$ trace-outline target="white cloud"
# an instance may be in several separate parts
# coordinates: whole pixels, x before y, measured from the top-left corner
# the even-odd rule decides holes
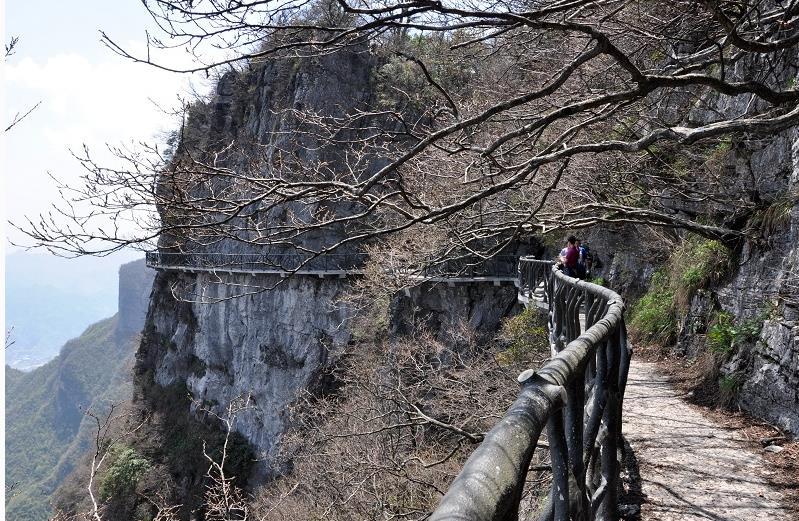
[[[141,64],[136,64],[118,59],[100,63],[91,63],[83,57],[75,54],[58,54],[40,64],[29,58],[6,66],[6,81],[10,106],[14,104],[17,92],[24,91],[24,98],[34,97],[42,100],[42,111],[47,113],[48,126],[62,127],[69,126],[80,131],[82,135],[73,135],[72,139],[146,137],[165,123],[167,118],[154,107],[150,98],[168,107],[173,106],[177,95],[186,84],[186,77],[161,71]]]
[[[166,108],[175,108],[179,94],[186,92],[189,81],[188,76],[161,71],[143,64],[136,64],[111,55],[100,62],[92,62],[76,53],[58,53],[42,61],[21,57],[5,65],[3,69],[8,111],[3,121],[10,120],[13,113],[31,106],[41,99],[41,106],[25,120],[6,135],[6,182],[7,218],[19,222],[23,215],[36,215],[45,211],[58,196],[46,172],[51,172],[59,178],[75,181],[82,172],[81,167],[70,155],[68,149],[78,150],[84,143],[96,151],[105,150],[105,143],[115,144],[142,141],[152,142],[165,131],[175,129],[177,122],[174,117],[164,114],[152,101]]]

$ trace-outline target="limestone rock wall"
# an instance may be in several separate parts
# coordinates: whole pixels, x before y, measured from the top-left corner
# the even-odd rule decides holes
[[[325,372],[352,338],[348,319],[353,312],[340,302],[351,279],[300,275],[282,280],[278,275],[249,275],[160,272],[154,285],[144,337],[137,356],[136,370],[139,399],[167,388],[185,388],[200,405],[221,416],[232,400],[250,395],[252,407],[238,414],[234,429],[245,437],[259,457],[255,478],[267,478],[274,470],[274,457],[286,425],[288,407],[306,390],[318,390],[326,385]],[[376,60],[366,51],[356,49],[300,61],[290,59],[269,61],[242,73],[227,73],[219,80],[214,98],[191,115],[184,145],[212,149],[232,142],[240,144],[255,143],[252,150],[231,148],[221,160],[232,168],[253,168],[247,153],[256,152],[263,168],[270,168],[272,155],[291,153],[302,161],[337,164],[341,150],[327,148],[314,140],[313,133],[297,131],[307,124],[298,120],[292,109],[307,110],[324,116],[337,116],[370,105],[375,94],[371,79]],[[463,323],[476,330],[493,331],[503,316],[516,308],[516,289],[512,286],[426,284],[397,297],[391,307],[393,332],[400,333],[423,322],[445,336]],[[219,253],[243,253],[264,251],[256,244],[225,239],[189,249]],[[302,245],[314,249],[337,242],[352,232],[344,226],[302,236]],[[317,211],[314,207],[284,207],[268,209],[269,222],[279,223]],[[346,213],[351,210],[343,203],[336,203],[335,212]],[[172,238],[162,239],[162,248]]]
[[[273,457],[277,454],[280,438],[286,427],[288,408],[302,392],[324,390],[326,371],[352,338],[350,318],[353,312],[341,300],[349,288],[350,279],[334,277],[299,276],[283,279],[276,275],[227,275],[203,273],[160,272],[156,279],[143,342],[137,355],[136,372],[140,386],[148,374],[157,386],[184,385],[196,402],[222,416],[229,403],[239,397],[250,396],[253,407],[240,413],[234,428],[246,438],[260,459],[255,479],[267,478],[276,470]],[[391,305],[391,328],[395,335],[424,324],[447,340],[457,342],[458,329],[465,325],[471,330],[494,331],[502,318],[516,310],[516,288],[511,284],[496,286],[489,283],[448,285],[427,283],[395,298]],[[204,301],[176,300],[173,292],[176,287],[203,297]],[[242,288],[249,288],[250,294],[242,296]]]
[[[748,322],[762,328],[756,340],[742,343],[722,366],[722,375],[735,382],[736,392],[735,404],[754,416],[762,418],[795,435],[799,435],[799,245],[799,207],[796,203],[796,195],[799,191],[799,131],[792,129],[772,138],[740,144],[730,156],[730,181],[740,193],[786,205],[788,212],[764,229],[761,236],[752,238],[739,245],[732,272],[726,279],[713,287],[699,290],[690,303],[689,309],[680,319],[676,351],[689,357],[696,357],[706,349],[706,336],[715,314],[721,311],[731,313],[738,324]],[[592,249],[606,262],[601,274],[630,300],[641,294],[655,270],[668,256],[668,252],[653,251],[646,238],[629,229],[603,230],[586,234]],[[715,107],[720,111],[736,111],[736,107]]]
[[[799,205],[793,205],[785,219],[769,237],[767,244],[759,246],[746,244],[741,253],[737,272],[731,281],[717,290],[717,298],[721,308],[739,317],[764,321],[757,343],[738,353],[725,368],[728,374],[739,375],[742,380],[737,402],[743,409],[774,423],[795,435],[799,434]],[[793,198],[799,189],[799,132],[795,129],[780,135],[759,154],[753,156],[753,168],[768,180],[767,188],[777,191],[777,196]]]
[[[122,265],[119,270],[118,317],[116,329],[117,335],[125,337],[137,334],[141,331],[146,316],[152,284],[155,275],[155,271],[146,267],[145,261],[142,259]]]
[[[299,276],[284,280],[275,275],[182,274],[162,271],[157,277],[150,304],[144,338],[137,357],[136,371],[140,397],[148,394],[146,386],[185,387],[196,401],[217,414],[222,414],[234,398],[250,395],[252,408],[239,413],[234,428],[244,436],[261,459],[258,471],[262,478],[270,473],[270,459],[285,425],[287,406],[304,390],[321,384],[319,375],[351,335],[346,326],[347,310],[337,304],[348,283],[346,279]],[[306,60],[287,58],[251,64],[247,71],[226,73],[218,80],[213,98],[192,108],[178,148],[202,154],[219,149],[218,164],[256,176],[281,166],[275,156],[290,157],[299,162],[338,164],[340,149],[325,146],[297,115],[300,110],[326,117],[337,117],[369,105],[372,95],[371,76],[374,64],[370,52],[355,48]],[[236,223],[243,241],[226,238],[180,243],[178,251],[210,252],[224,254],[263,252],[265,247],[256,243],[259,232],[243,219]],[[280,226],[290,220],[312,214],[318,208],[286,206],[263,210],[265,226]],[[340,240],[351,231],[345,227],[307,234],[295,242],[316,250]],[[174,246],[172,236],[161,237],[161,248]],[[283,175],[311,175],[300,169]],[[346,213],[349,209],[340,204],[334,211]],[[210,183],[231,183],[225,177]],[[181,217],[163,214],[164,220]],[[213,189],[231,188],[214,185]]]
[[[196,401],[217,414],[224,415],[227,406],[236,398],[249,396],[252,407],[239,413],[235,427],[251,444],[257,454],[264,459],[258,470],[263,477],[271,472],[269,460],[285,427],[287,408],[302,391],[322,386],[322,371],[337,352],[352,336],[345,325],[349,310],[337,302],[347,286],[346,279],[299,276],[281,281],[279,276],[188,274],[167,272],[158,274],[148,324],[149,330],[137,358],[137,374],[151,372],[154,382],[159,386],[184,385]],[[170,290],[177,284],[190,287],[216,303],[176,301]],[[251,295],[241,296],[240,288],[245,285],[254,289]],[[269,288],[280,282],[274,289],[259,291],[254,287]]]
[[[426,327],[437,334],[442,339],[458,341],[457,335],[465,326],[467,330],[479,332],[492,332],[498,329],[501,319],[521,310],[517,301],[517,288],[512,284],[506,282],[500,285],[494,285],[489,282],[470,284],[459,283],[450,285],[444,282],[428,282],[413,288],[395,298],[391,307],[391,329],[393,334],[402,334],[419,327]]]

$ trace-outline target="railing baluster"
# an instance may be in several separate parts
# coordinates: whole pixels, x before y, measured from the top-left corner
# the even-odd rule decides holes
[[[577,520],[583,520],[588,506],[585,483],[585,475],[583,457],[583,438],[584,422],[585,392],[584,379],[579,377],[573,379],[566,387],[567,399],[564,409],[566,440],[568,451],[568,459],[572,485],[571,489],[573,518]]]
[[[594,459],[594,448],[599,433],[601,421],[603,416],[607,398],[608,376],[606,350],[606,344],[604,341],[596,350],[595,358],[596,362],[596,375],[594,381],[593,390],[587,411],[588,417],[585,427],[583,447],[584,451],[584,466],[587,468],[591,467]],[[593,476],[588,473],[588,479],[592,480]],[[593,490],[589,484],[589,491],[593,494]]]
[[[607,402],[604,410],[603,422],[608,434],[603,438],[601,450],[602,466],[602,480],[606,485],[607,489],[598,511],[598,518],[602,520],[617,520],[618,472],[618,442],[620,434],[619,401],[619,386],[618,382],[620,350],[619,333],[617,328],[608,340],[606,349],[608,382]]]
[[[505,415],[491,430],[469,459],[433,514],[430,520],[494,521],[517,519],[530,462],[543,428],[547,427],[552,467],[553,483],[547,503],[541,514],[541,520],[586,521],[615,519],[619,480],[619,454],[623,400],[632,352],[628,345],[621,298],[609,289],[569,277],[553,268],[553,263],[524,257],[518,262],[501,257],[486,259],[462,257],[448,261],[422,264],[413,268],[423,276],[472,277],[516,275],[519,294],[532,305],[546,304],[552,357],[537,373],[529,369],[520,375],[522,386],[519,396]],[[218,270],[273,273],[277,270],[351,270],[364,264],[365,254],[331,254],[318,256],[267,252],[248,254],[188,253],[158,250],[146,253],[146,265],[157,268]],[[581,308],[584,312],[585,324],[580,321]]]
[[[550,411],[549,420],[547,424],[547,436],[550,449],[550,456],[553,479],[550,494],[553,507],[554,521],[570,521],[569,466],[566,437],[564,427],[563,413],[561,409]]]

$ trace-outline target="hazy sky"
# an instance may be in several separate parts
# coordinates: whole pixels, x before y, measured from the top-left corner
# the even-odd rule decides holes
[[[139,0],[5,0],[5,42],[13,36],[21,37],[16,51],[1,68],[6,108],[0,120],[4,129],[17,111],[24,111],[41,100],[41,106],[10,131],[0,136],[5,146],[3,173],[6,219],[19,222],[27,215],[34,217],[48,209],[59,196],[47,172],[74,185],[83,171],[79,163],[70,156],[69,149],[80,150],[84,143],[102,155],[106,142],[115,145],[143,141],[159,140],[165,131],[176,129],[178,122],[158,109],[153,101],[168,108],[178,107],[178,95],[187,93],[190,81],[201,91],[208,88],[207,81],[157,70],[153,67],[124,60],[99,42],[101,29],[125,47],[133,50],[145,48],[145,29],[153,25]],[[101,260],[71,261],[64,269],[34,270],[34,281],[15,280],[17,287],[28,283],[57,287],[59,283],[81,285],[81,280],[73,272],[78,269],[106,284],[115,295],[117,266],[137,255],[132,252]],[[5,225],[6,236],[18,243],[23,237]],[[185,54],[179,53],[168,58],[186,62]],[[36,257],[25,256],[25,263],[35,264]],[[111,315],[114,300],[104,314]],[[15,250],[6,244],[6,254]],[[75,325],[80,331],[88,323]],[[49,346],[54,354],[59,345]],[[26,309],[13,310],[25,314]]]
[[[3,123],[40,100],[42,105],[6,135],[5,181],[6,218],[20,222],[25,215],[36,215],[47,210],[50,203],[59,198],[48,173],[73,184],[82,171],[79,163],[70,156],[69,149],[80,150],[84,142],[103,157],[105,143],[118,144],[158,140],[165,131],[176,128],[176,121],[162,113],[151,100],[165,107],[177,107],[177,94],[186,92],[191,78],[127,61],[113,53],[100,42],[99,29],[130,49],[144,49],[145,28],[153,25],[139,0],[6,0],[6,41],[14,34],[20,37],[18,49],[3,68],[3,79],[6,95],[6,112]],[[21,236],[7,228],[8,237],[17,241]]]

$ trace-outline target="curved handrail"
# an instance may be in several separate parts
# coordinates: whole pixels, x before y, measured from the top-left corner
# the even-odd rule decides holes
[[[547,308],[552,298],[552,278],[550,274],[555,263],[554,261],[548,260],[537,259],[531,256],[526,256],[519,259],[518,275],[519,279],[518,285],[520,301],[527,303],[536,297],[536,291],[541,290],[541,304]]]
[[[523,257],[520,261],[520,292],[531,291],[537,265],[549,265],[549,271],[541,281],[548,290],[551,334],[555,355],[538,371],[526,370],[518,376],[521,392],[504,417],[487,433],[483,442],[470,457],[432,515],[431,520],[461,520],[480,521],[516,519],[529,466],[543,429],[547,428],[553,475],[552,490],[540,519],[615,520],[619,466],[617,460],[618,441],[621,434],[621,405],[631,352],[627,344],[623,315],[624,303],[618,294],[604,287],[567,276],[547,261]],[[585,308],[586,331],[580,333],[580,306]]]
[[[607,288],[570,277],[559,271],[552,261],[523,257],[513,267],[517,274],[520,300],[541,302],[548,311],[552,358],[537,371],[529,369],[518,376],[521,392],[505,415],[486,435],[481,445],[474,451],[430,518],[436,520],[498,521],[517,518],[528,468],[542,432],[546,426],[553,473],[553,482],[549,500],[541,516],[542,520],[615,520],[619,467],[617,455],[621,431],[621,407],[631,354],[627,341],[623,316],[624,304],[620,296]],[[366,260],[365,254],[330,254],[313,257],[300,254],[250,254],[178,253],[157,251],[147,253],[147,264],[154,268],[257,272],[294,272],[299,269],[356,273]],[[450,276],[453,271],[476,279],[501,262],[462,259],[449,265],[442,263],[432,270],[431,276]]]

